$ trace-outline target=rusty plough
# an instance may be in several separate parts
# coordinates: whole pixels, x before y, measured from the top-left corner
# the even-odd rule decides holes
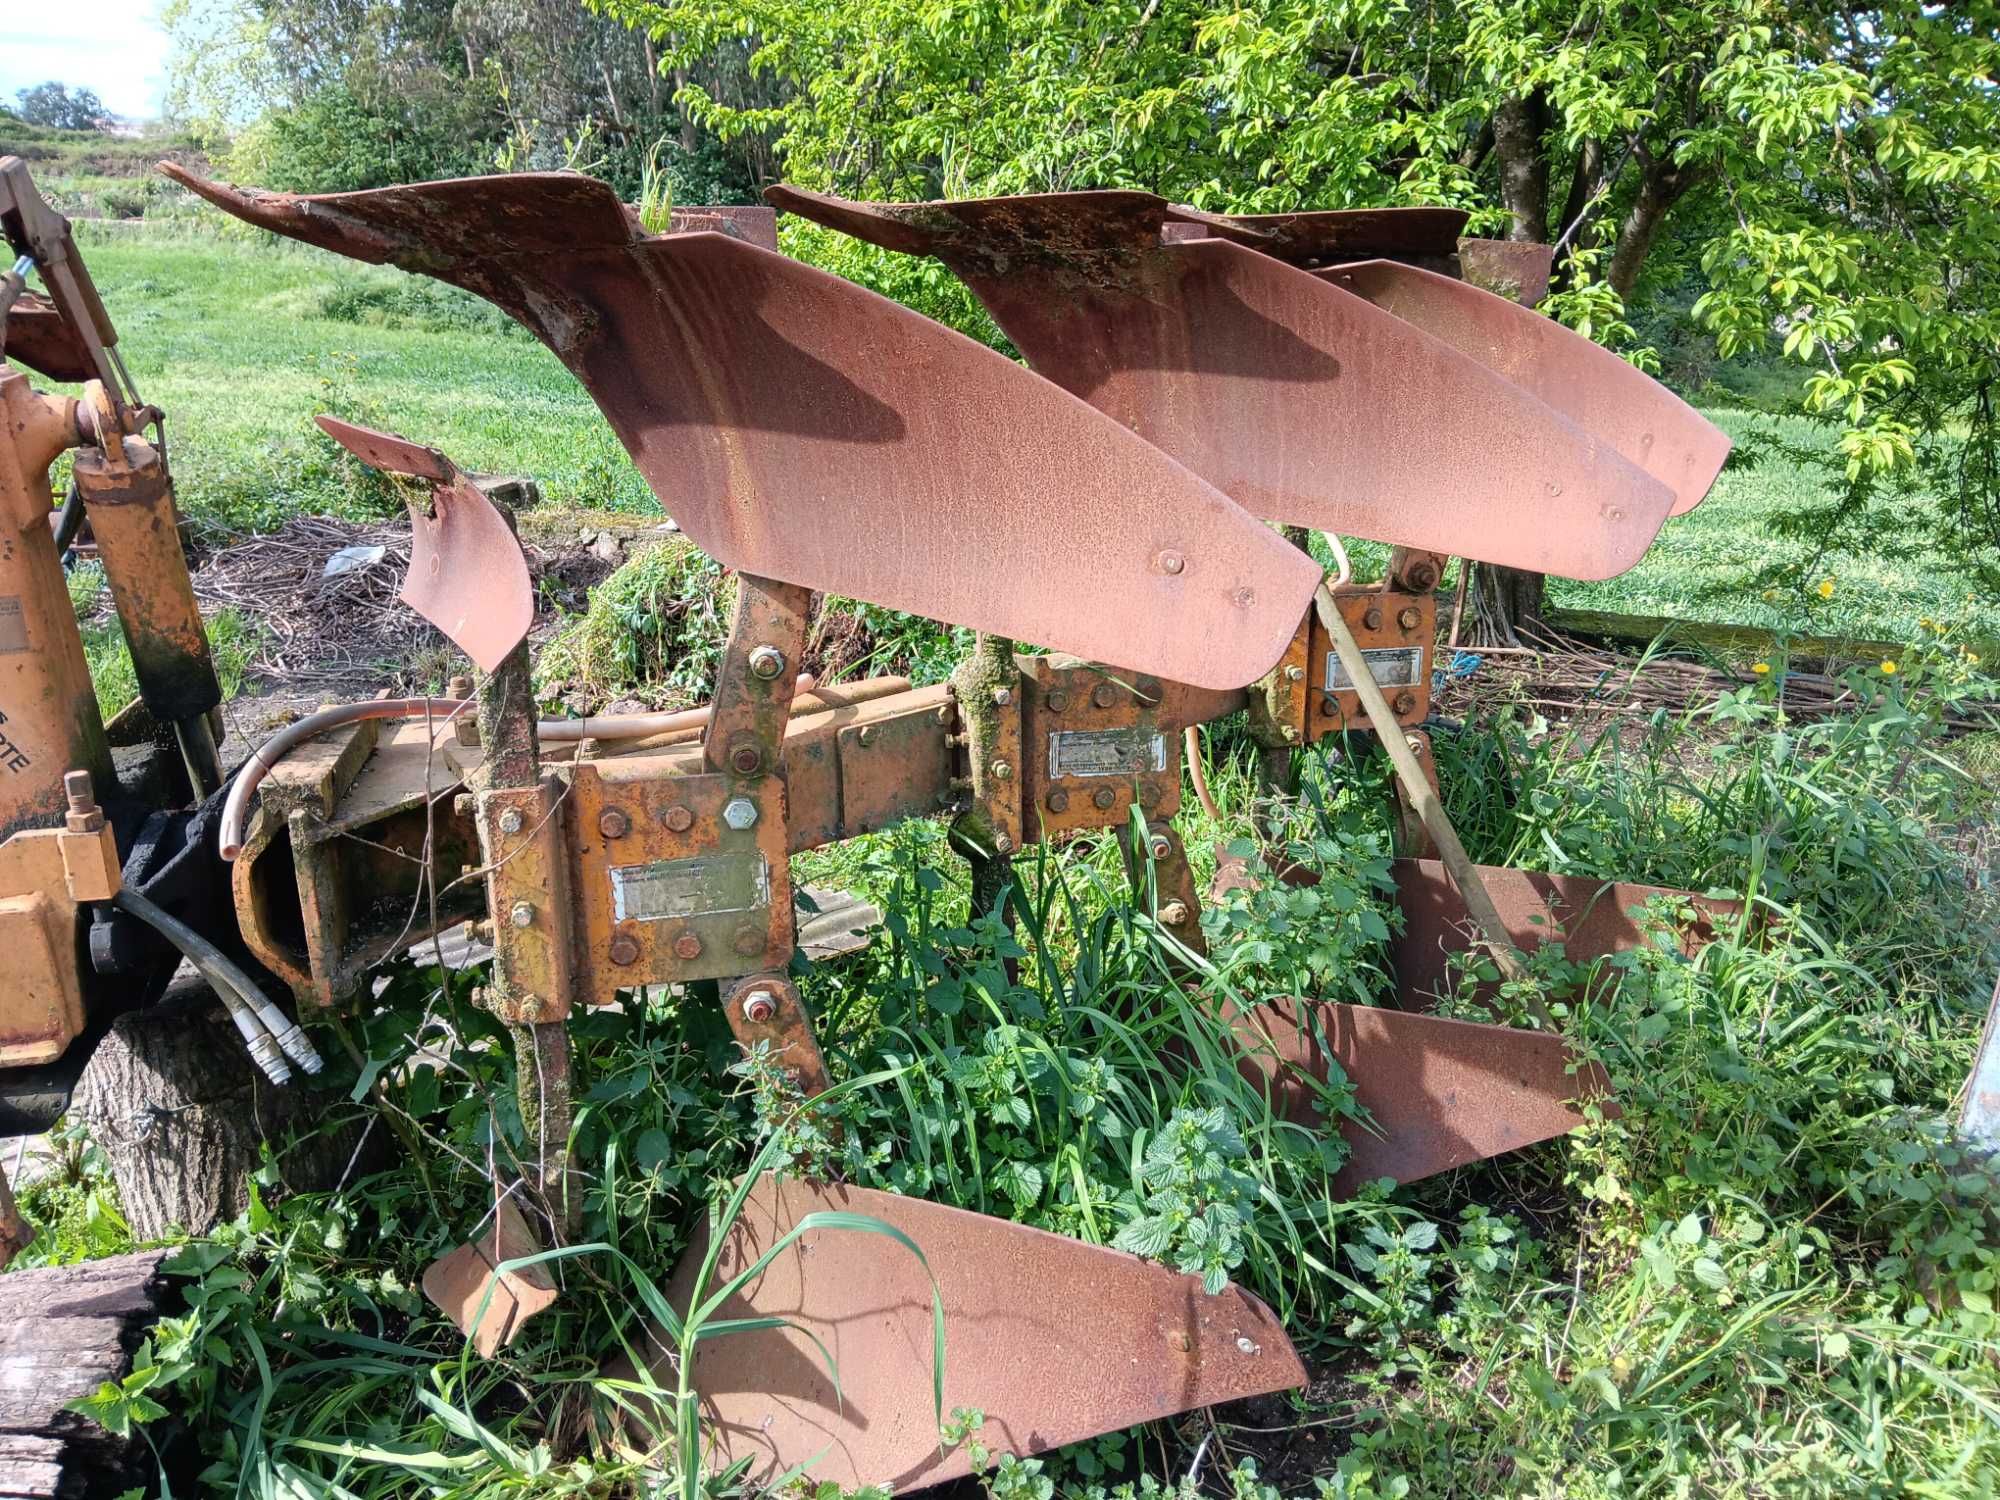
[[[604,185],[567,173],[501,177],[311,198],[232,189],[167,170],[236,217],[341,254],[428,274],[488,298],[533,330],[584,383],[666,509],[696,544],[739,575],[738,605],[711,704],[687,721],[537,723],[526,676],[527,579],[505,520],[441,453],[332,421],[338,442],[419,487],[409,600],[483,667],[477,700],[355,706],[291,730],[239,776],[222,827],[245,941],[311,1007],[364,995],[368,970],[408,941],[420,866],[378,851],[427,846],[447,885],[436,925],[486,920],[496,954],[485,1004],[516,1027],[541,1079],[539,1191],[558,1230],[569,1203],[565,1019],[635,987],[715,980],[737,1041],[776,1048],[808,1094],[828,1083],[812,1023],[795,982],[791,855],[918,817],[948,819],[989,903],[1024,847],[1110,830],[1125,840],[1157,924],[1198,955],[1200,898],[1177,830],[1186,730],[1243,709],[1273,768],[1329,735],[1374,734],[1395,765],[1414,857],[1399,862],[1398,993],[1381,1009],[1278,996],[1227,1017],[1282,1113],[1324,1129],[1305,1078],[1340,1064],[1375,1117],[1342,1180],[1413,1179],[1573,1129],[1602,1082],[1549,1033],[1427,1015],[1449,953],[1563,938],[1577,956],[1628,945],[1643,890],[1472,867],[1441,813],[1427,736],[1438,583],[1449,555],[1591,579],[1631,567],[1666,518],[1703,498],[1728,446],[1713,426],[1629,366],[1476,282],[1534,295],[1547,255],[1462,238],[1463,215],[1431,209],[1222,218],[1128,191],[916,205],[860,204],[779,188],[773,203],[895,250],[938,256],[970,285],[1029,361],[1026,368],[867,291],[778,254],[771,209],[688,210],[655,236]],[[1268,1308],[1140,1259],[963,1211],[854,1187],[760,1182],[720,1254],[726,1275],[822,1207],[866,1211],[916,1240],[937,1277],[951,1340],[944,1405],[983,1408],[994,1446],[1022,1453],[1303,1380],[1303,1369]],[[930,1280],[912,1258],[832,1230],[812,1232],[775,1259],[727,1315],[790,1320],[706,1345],[693,1375],[719,1453],[763,1479],[813,1458],[815,1479],[912,1487],[964,1472],[963,1456],[939,1453],[930,1382]],[[824,590],[978,630],[978,646],[947,683],[799,687],[812,593]],[[1271,522],[1392,544],[1384,580],[1333,585]]]

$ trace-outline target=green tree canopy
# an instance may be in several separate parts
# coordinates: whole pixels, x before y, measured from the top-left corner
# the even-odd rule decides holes
[[[87,130],[103,128],[109,116],[98,95],[88,88],[72,88],[58,81],[49,81],[17,91],[18,115],[27,123],[51,128],[69,130]]]

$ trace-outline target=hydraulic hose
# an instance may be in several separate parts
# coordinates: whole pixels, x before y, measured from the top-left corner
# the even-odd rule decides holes
[[[223,1002],[258,1066],[274,1084],[285,1084],[291,1077],[287,1056],[309,1074],[320,1073],[323,1061],[298,1024],[266,997],[247,973],[212,943],[130,887],[124,887],[112,899],[113,905],[151,926],[188,959]]]

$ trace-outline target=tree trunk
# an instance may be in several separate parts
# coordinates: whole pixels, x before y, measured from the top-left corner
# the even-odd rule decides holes
[[[1681,168],[1654,157],[1641,146],[1642,173],[1639,192],[1621,222],[1605,278],[1622,299],[1629,298],[1664,220],[1675,203],[1701,178],[1700,170]]]
[[[129,1373],[131,1353],[166,1307],[172,1288],[157,1269],[170,1251],[149,1250],[93,1262],[12,1272],[0,1277],[0,1497],[108,1497],[148,1483],[153,1473],[152,1454],[144,1437],[116,1438],[85,1416],[64,1410],[66,1405]]]
[[[175,1226],[196,1235],[243,1212],[248,1207],[250,1179],[262,1163],[262,1147],[269,1142],[286,1190],[332,1189],[353,1161],[364,1130],[359,1118],[336,1123],[319,1120],[327,1099],[298,1078],[280,1088],[260,1074],[223,1007],[205,987],[188,984],[154,1006],[119,1018],[84,1070],[70,1107],[108,1157],[128,1224],[139,1241],[163,1238]]]
[[[1544,243],[1548,240],[1548,171],[1542,143],[1547,124],[1546,105],[1539,94],[1507,98],[1495,111],[1492,123],[1502,202],[1511,217],[1507,238],[1514,241]]]
[[[1546,102],[1538,93],[1507,99],[1494,111],[1494,154],[1498,162],[1502,203],[1511,215],[1507,238],[1516,242],[1545,243],[1548,239],[1548,164],[1543,144],[1549,125]],[[1466,642],[1473,645],[1519,645],[1517,626],[1539,618],[1545,584],[1541,574],[1480,564],[1471,593]]]

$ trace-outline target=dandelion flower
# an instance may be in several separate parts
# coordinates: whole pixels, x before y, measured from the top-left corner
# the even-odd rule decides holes
[[[1771,671],[1769,663],[1762,661],[1755,662],[1751,669],[1755,675],[1762,676],[1768,675]]]
[[[1968,651],[1964,653],[1967,663],[1975,666],[1979,664],[1981,659],[1977,653]]]
[[[1894,675],[1898,670],[1898,664],[1893,659],[1885,659],[1880,664],[1879,670],[1884,675]]]
[[[1819,597],[1823,599],[1829,599],[1833,596],[1835,589],[1835,579],[1830,576],[1821,580],[1817,586]]]

